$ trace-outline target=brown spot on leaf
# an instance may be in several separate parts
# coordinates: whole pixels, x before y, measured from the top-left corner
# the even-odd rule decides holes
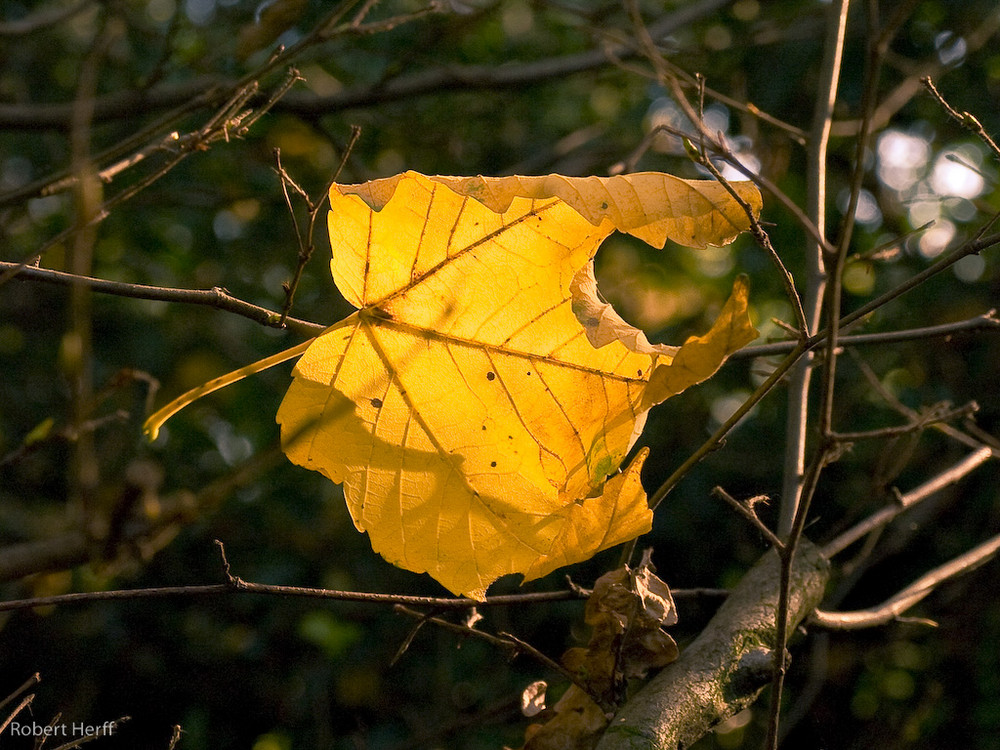
[[[497,375],[493,372],[491,371],[486,374],[487,380],[491,381],[495,380],[496,376]]]
[[[382,408],[383,404],[382,400],[377,398],[373,398],[369,401],[374,408],[378,409]]]

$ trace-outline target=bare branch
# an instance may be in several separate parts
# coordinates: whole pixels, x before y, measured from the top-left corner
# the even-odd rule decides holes
[[[34,699],[34,694],[29,694],[23,698],[17,706],[13,710],[0,724],[0,734],[4,731],[17,715],[26,708],[30,706]]]
[[[1000,331],[1000,321],[994,309],[985,314],[964,320],[932,326],[868,334],[847,335],[839,337],[839,345],[856,347],[873,345],[878,346],[888,344],[942,337],[949,337],[957,333],[979,331]],[[797,341],[784,341],[767,344],[749,345],[730,355],[727,361],[764,357],[786,354],[796,347]]]
[[[399,604],[451,610],[473,607],[527,605],[544,602],[580,600],[576,592],[569,590],[491,596],[482,601],[464,598],[437,597],[336,590],[248,582],[235,578],[240,583],[236,585],[230,582],[216,584],[158,587],[138,589],[75,593],[16,600],[0,601],[0,612],[35,608],[45,606],[58,606],[105,601],[126,601],[142,599],[213,596],[242,593],[375,604]]]
[[[828,612],[816,609],[809,622],[822,627],[839,630],[853,630],[881,626],[900,619],[902,614],[931,593],[948,580],[975,569],[990,560],[1000,552],[1000,535],[997,535],[945,564],[930,571],[878,606],[866,609],[846,612]]]
[[[277,170],[281,178],[282,188],[288,210],[291,216],[299,248],[296,267],[292,280],[285,285],[286,298],[278,323],[282,327],[287,320],[294,301],[294,296],[306,266],[314,253],[315,247],[313,240],[317,219],[333,185],[339,178],[360,136],[361,130],[356,124],[352,129],[351,138],[334,173],[317,199],[312,199],[287,175],[280,162],[280,151],[276,149]],[[306,201],[309,213],[309,223],[305,237],[300,231],[287,189],[290,184]]]
[[[282,328],[280,313],[240,300],[221,287],[203,290],[183,289],[127,283],[76,275],[54,270],[0,261],[0,272],[17,272],[16,281],[33,281],[64,286],[80,284],[97,292],[140,299],[206,306],[236,314],[268,327]],[[312,336],[324,329],[323,325],[294,318],[286,318],[288,328],[300,334]]]
[[[792,598],[792,566],[805,525],[808,511],[821,471],[827,460],[827,446],[821,443],[807,471],[805,461],[810,403],[810,384],[813,370],[810,351],[796,363],[789,382],[783,469],[782,499],[779,510],[778,535],[784,539],[785,547],[780,550],[780,583],[777,606],[777,649],[773,656],[768,731],[764,747],[777,750],[782,696],[785,674],[784,649],[788,639],[788,619]],[[829,6],[823,54],[808,146],[807,176],[807,212],[821,239],[826,240],[827,148],[839,84],[850,0],[839,0]],[[806,318],[806,335],[816,332],[820,325],[824,300],[827,293],[826,243],[820,242],[806,247],[806,274],[803,307]],[[828,322],[827,337],[828,354],[834,350],[839,332],[839,279],[835,279],[834,290],[838,294]],[[824,435],[827,426],[821,411],[820,434]],[[832,373],[833,363],[828,355],[826,365],[828,374]]]
[[[974,115],[967,111],[958,112],[951,106],[939,92],[930,76],[920,78],[920,83],[925,87],[945,110],[951,118],[958,122],[962,127],[976,135],[991,149],[996,156],[1000,157],[1000,148],[987,132],[979,121]]]
[[[991,458],[1000,456],[999,452],[988,446],[984,446],[967,456],[961,461],[913,490],[898,498],[897,504],[883,508],[822,547],[825,557],[831,558],[868,534],[882,528],[906,510],[944,488],[959,481]]]
[[[808,148],[807,181],[807,213],[821,240],[806,249],[806,274],[803,304],[808,326],[807,333],[813,335],[819,328],[826,283],[825,253],[826,249],[826,170],[827,148],[838,88],[849,4],[849,0],[840,0],[829,7],[823,58]],[[789,384],[783,483],[778,527],[779,535],[785,537],[791,532],[798,509],[804,500],[802,483],[805,469],[806,428],[809,412],[809,389],[812,373],[811,358],[808,354],[794,369]]]
[[[721,487],[717,486],[712,490],[712,494],[722,499],[751,523],[768,541],[773,546],[779,549],[784,547],[783,543],[760,519],[749,504],[738,501]]]
[[[41,679],[40,674],[36,672],[29,677],[25,682],[10,694],[0,701],[0,711],[19,697],[22,694],[40,683]],[[2,728],[0,728],[0,733],[2,733]]]
[[[798,333],[801,338],[807,337],[810,330],[801,299],[795,287],[793,278],[772,244],[769,236],[754,213],[752,208],[736,191],[706,155],[703,148],[693,154],[697,162],[703,166],[727,191],[746,213],[750,224],[750,232],[759,246],[766,252],[778,271],[787,296],[792,307],[798,324]],[[737,161],[727,148],[725,150],[730,160]],[[721,133],[716,142],[723,143]],[[701,138],[703,145],[705,139]]]
[[[874,439],[883,439],[921,431],[931,425],[971,416],[979,410],[977,402],[971,402],[961,407],[951,408],[946,403],[930,409],[922,414],[918,414],[907,424],[865,431],[832,433],[831,438],[837,441],[846,442]]]
[[[113,734],[121,724],[130,720],[131,716],[123,716],[118,719],[110,722],[107,728],[103,725],[95,728],[89,733],[81,737],[59,745],[51,750],[72,750],[79,747],[84,744],[108,735]]]
[[[472,607],[528,605],[544,602],[582,600],[580,592],[569,589],[554,591],[491,596],[482,601],[466,598],[420,596],[337,590],[247,582],[231,574],[227,566],[223,566],[227,582],[216,584],[158,587],[126,590],[113,590],[65,594],[17,600],[0,601],[0,612],[27,609],[43,606],[53,606],[108,601],[229,595],[234,594],[252,594],[376,604],[386,604],[436,608],[444,610],[460,610]]]

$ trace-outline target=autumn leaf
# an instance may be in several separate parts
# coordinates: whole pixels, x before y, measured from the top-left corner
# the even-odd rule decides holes
[[[655,346],[599,299],[591,262],[602,240],[617,228],[659,247],[668,240],[696,247],[728,243],[750,224],[745,209],[715,181],[687,181],[654,172],[607,178],[526,177],[486,178],[429,177],[410,172],[360,185],[334,185],[330,192],[331,269],[337,286],[358,311],[318,336],[300,359],[278,414],[284,450],[292,461],[343,483],[347,503],[357,528],[369,534],[374,549],[397,566],[428,573],[452,591],[481,599],[492,580],[513,572],[535,577],[647,531],[651,516],[637,478],[641,460],[604,487],[638,436],[649,407],[712,375],[728,354],[757,336],[747,315],[747,283],[742,277],[712,330],[677,347]],[[758,212],[761,196],[750,183],[733,184],[743,200]]]

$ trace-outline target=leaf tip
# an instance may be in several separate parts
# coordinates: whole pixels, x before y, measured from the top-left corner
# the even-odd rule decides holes
[[[142,426],[142,431],[148,442],[152,443],[156,441],[157,439],[164,420],[155,419],[156,415],[155,413],[154,415],[147,419]]]

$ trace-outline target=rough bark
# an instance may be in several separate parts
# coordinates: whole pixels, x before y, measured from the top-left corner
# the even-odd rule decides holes
[[[679,659],[665,668],[627,703],[614,718],[598,745],[596,750],[677,750],[688,747],[719,723],[751,704],[770,681],[776,637],[776,614],[781,566],[774,551],[768,553],[750,570],[697,639],[683,651]],[[791,571],[791,592],[789,604],[789,627],[790,631],[819,604],[829,575],[829,564],[816,547],[804,540],[800,543]]]

